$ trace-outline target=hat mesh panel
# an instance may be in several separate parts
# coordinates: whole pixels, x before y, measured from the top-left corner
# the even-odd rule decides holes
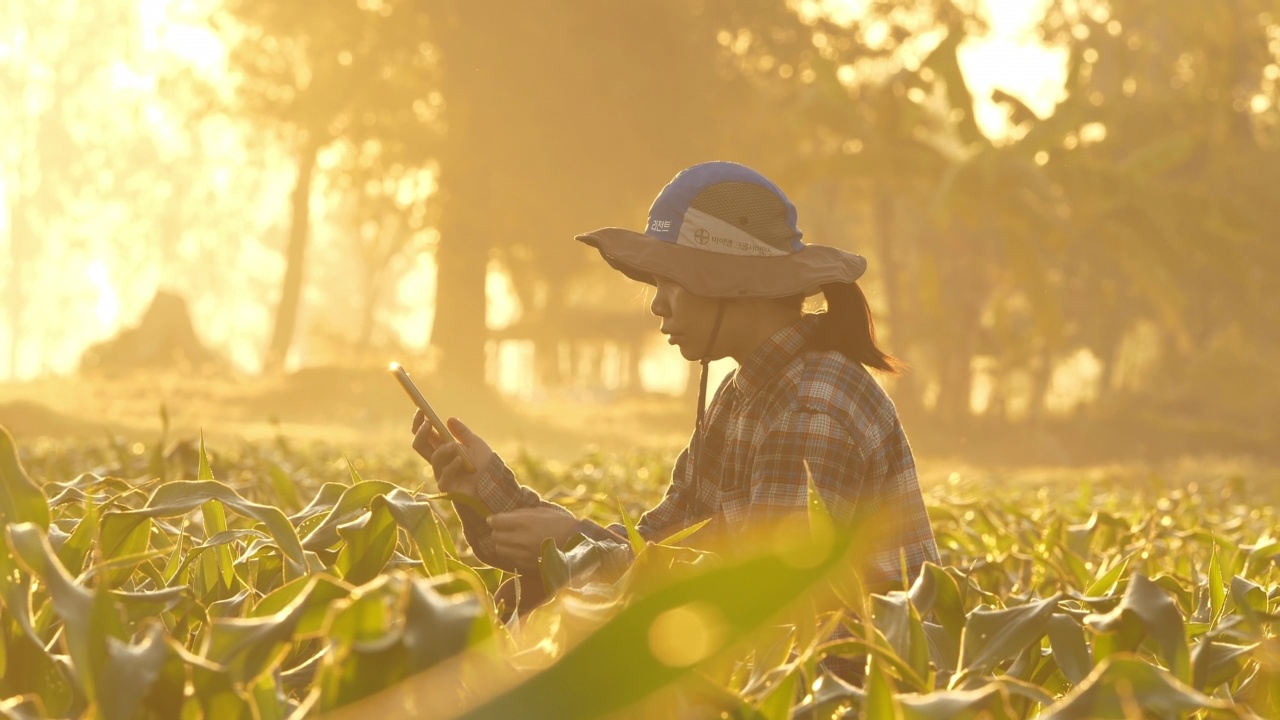
[[[722,182],[710,186],[701,191],[692,201],[691,206],[743,230],[759,240],[788,253],[793,251],[792,243],[797,234],[795,228],[787,219],[787,210],[781,199],[773,192],[763,186],[745,182]]]

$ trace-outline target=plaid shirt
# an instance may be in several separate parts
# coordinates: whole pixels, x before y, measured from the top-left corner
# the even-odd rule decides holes
[[[711,517],[717,533],[729,537],[783,516],[806,511],[808,494],[806,462],[816,488],[837,523],[850,523],[857,517],[874,518],[876,542],[865,557],[869,586],[901,582],[901,556],[913,578],[925,560],[938,561],[937,549],[918,484],[912,452],[892,402],[863,366],[839,353],[804,351],[819,319],[814,314],[772,336],[722,382],[706,412],[702,449],[697,448],[698,437],[678,456],[664,500],[641,517],[637,527],[646,540],[658,541],[681,529]],[[495,461],[483,469],[477,484],[480,497],[494,513],[544,504],[535,492],[519,485],[506,465]],[[468,537],[479,559],[489,561],[493,547],[486,524],[463,518]],[[621,525],[609,529],[621,535]]]

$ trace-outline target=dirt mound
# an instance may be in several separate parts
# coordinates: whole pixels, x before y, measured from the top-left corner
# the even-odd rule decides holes
[[[173,370],[204,373],[224,371],[228,366],[226,360],[208,348],[197,336],[185,298],[172,293],[159,290],[137,326],[123,329],[113,338],[91,346],[81,355],[80,370],[83,375],[117,376],[140,371]]]
[[[6,427],[15,438],[54,437],[69,437],[103,433],[102,423],[94,423],[61,413],[34,402],[22,400],[0,404],[0,426]]]

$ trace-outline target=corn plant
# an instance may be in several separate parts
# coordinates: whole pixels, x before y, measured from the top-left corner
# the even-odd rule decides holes
[[[544,546],[539,578],[519,577],[482,565],[469,553],[449,501],[437,494],[408,449],[348,460],[332,447],[296,447],[283,440],[209,452],[202,442],[40,444],[22,451],[0,430],[0,641],[0,713],[8,717],[283,718],[313,715],[502,718],[683,717],[799,718],[979,718],[1275,717],[1280,714],[1280,645],[1273,629],[1279,602],[1275,509],[1240,479],[1195,489],[1138,482],[1064,488],[953,482],[930,488],[928,504],[943,557],[902,589],[868,593],[855,570],[868,527],[836,527],[814,492],[803,521],[782,526],[760,547],[721,555],[682,546],[682,535],[647,544],[633,530],[636,513],[660,495],[670,467],[659,458],[592,455],[562,468],[523,455],[512,461],[521,479],[583,516],[627,521],[628,542]],[[553,600],[529,613],[509,609],[534,582],[553,591]]]

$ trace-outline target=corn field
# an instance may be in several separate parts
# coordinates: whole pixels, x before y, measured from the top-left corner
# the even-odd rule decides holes
[[[804,522],[782,527],[762,548],[728,557],[680,546],[680,536],[651,545],[630,534],[632,559],[593,541],[543,550],[540,582],[557,590],[552,602],[509,618],[503,595],[529,581],[479,564],[464,545],[456,515],[409,448],[348,458],[332,447],[274,442],[205,448],[203,441],[137,443],[40,441],[22,448],[0,431],[0,527],[5,547],[0,556],[0,714],[14,718],[254,718],[407,716],[485,718],[997,718],[1280,717],[1280,644],[1274,628],[1280,606],[1274,493],[1239,478],[1179,488],[1152,477],[1066,487],[958,480],[925,488],[943,563],[927,566],[912,586],[877,594],[863,588],[855,572],[859,530],[833,527],[815,493]],[[522,481],[582,516],[630,523],[662,494],[670,469],[664,458],[594,455],[562,467],[519,456],[510,463]],[[857,669],[857,684],[830,672],[839,662]]]

